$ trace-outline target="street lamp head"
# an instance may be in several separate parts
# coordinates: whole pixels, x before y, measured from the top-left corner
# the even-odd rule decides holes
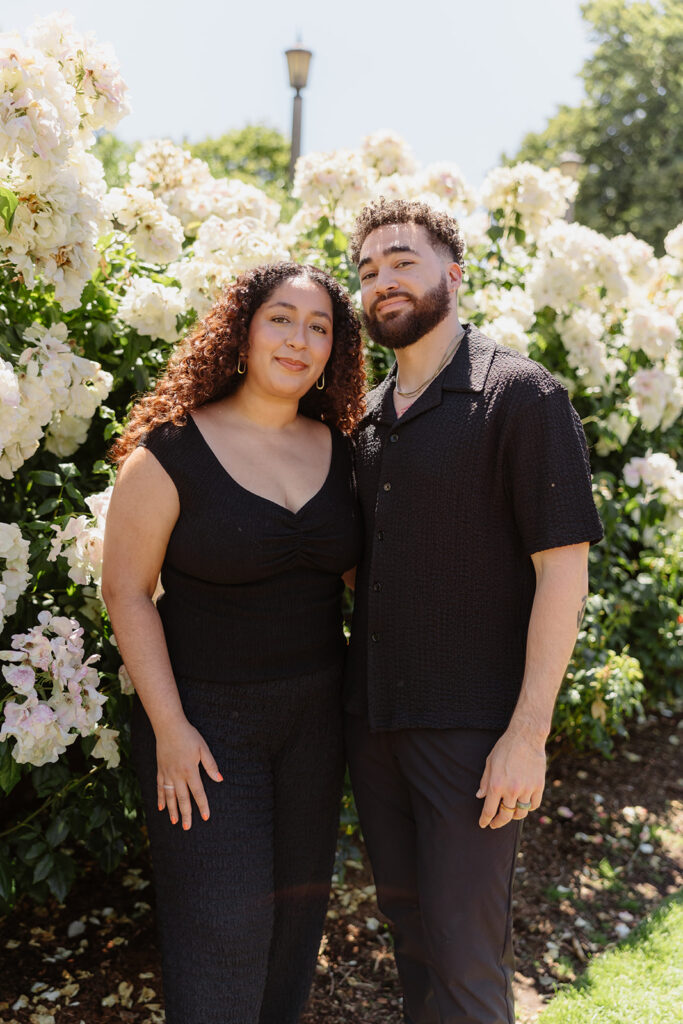
[[[584,162],[584,160],[581,155],[573,151],[564,151],[560,156],[558,162],[559,168],[563,174],[575,180],[578,176],[580,169]]]
[[[312,52],[298,45],[284,52],[287,58],[290,84],[297,92],[306,87]]]

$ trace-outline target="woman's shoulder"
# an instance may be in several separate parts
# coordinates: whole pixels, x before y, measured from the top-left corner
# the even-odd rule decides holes
[[[187,435],[191,418],[188,414],[183,422],[177,423],[170,421],[159,422],[150,427],[139,439],[138,445],[153,450],[157,448],[162,449],[175,444]]]
[[[192,417],[188,414],[183,422],[176,423],[169,421],[161,422],[153,425],[141,436],[138,442],[138,446],[146,449],[152,453],[168,473],[174,478],[183,463],[194,460],[192,445]]]

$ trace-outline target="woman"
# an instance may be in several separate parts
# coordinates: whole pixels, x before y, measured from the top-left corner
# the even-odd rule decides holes
[[[347,294],[319,268],[281,264],[251,270],[230,287],[171,359],[155,390],[134,406],[128,428],[112,449],[120,468],[107,519],[102,590],[119,646],[137,693],[132,724],[133,753],[146,811],[157,893],[167,1020],[171,1024],[295,1024],[306,1001],[321,935],[334,855],[343,764],[340,712],[342,574],[357,562],[360,532],[346,438],[363,411],[362,351],[358,322]],[[155,607],[153,597],[160,571],[163,594]]]

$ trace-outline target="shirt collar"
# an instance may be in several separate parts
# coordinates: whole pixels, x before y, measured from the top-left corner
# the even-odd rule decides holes
[[[483,391],[496,347],[495,342],[481,333],[475,326],[468,324],[465,328],[465,335],[453,359],[442,373],[400,418],[401,423],[441,403],[443,390],[476,393]],[[393,403],[393,392],[397,371],[395,362],[384,380],[368,397],[366,420],[388,424],[393,424],[397,419]]]

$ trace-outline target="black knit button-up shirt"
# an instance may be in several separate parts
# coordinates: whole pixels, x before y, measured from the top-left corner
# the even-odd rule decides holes
[[[515,707],[524,674],[527,632],[536,583],[531,553],[560,546],[600,540],[603,531],[592,497],[589,461],[583,428],[564,387],[537,363],[490,340],[470,324],[453,361],[399,419],[392,404],[396,367],[370,395],[356,441],[356,481],[365,524],[365,548],[356,583],[356,599],[346,677],[346,708],[353,713],[367,714],[373,731],[412,728],[505,728]]]

